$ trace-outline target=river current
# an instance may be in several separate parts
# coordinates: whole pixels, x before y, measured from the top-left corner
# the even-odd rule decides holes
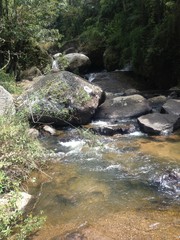
[[[42,142],[47,149],[51,151],[51,160],[44,174],[34,173],[29,184],[29,192],[36,197],[30,206],[36,214],[42,210],[47,217],[44,227],[31,238],[35,240],[58,240],[62,239],[71,240],[105,240],[154,239],[180,239],[180,189],[179,182],[171,179],[167,179],[167,173],[180,173],[180,133],[175,133],[170,136],[149,137],[139,132],[127,135],[102,136],[91,134],[88,130],[82,131],[77,128],[60,131],[58,136],[45,136],[41,138]]]
[[[92,134],[88,129],[92,126],[88,126],[84,130],[76,128],[64,129],[59,131],[57,136],[50,136],[46,135],[42,136],[41,140],[44,147],[50,151],[50,159],[47,164],[47,167],[42,174],[38,173],[33,174],[29,182],[28,191],[35,197],[29,207],[35,215],[42,211],[47,218],[46,222],[42,229],[32,236],[32,240],[152,240],[173,240],[180,239],[180,132],[176,132],[170,136],[147,136],[136,130],[132,134],[124,135],[117,134],[111,137]],[[142,89],[142,86],[138,85],[130,76],[119,71],[110,73],[105,72],[87,75],[87,78],[100,86],[104,91],[115,94],[119,94],[130,88]],[[109,125],[107,122],[102,124]],[[96,122],[91,124],[100,124]]]

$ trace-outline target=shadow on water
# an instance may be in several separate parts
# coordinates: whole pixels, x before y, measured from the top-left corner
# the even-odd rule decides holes
[[[55,157],[54,161],[50,162],[46,173],[52,177],[48,178],[42,175],[34,173],[32,178],[37,180],[29,183],[29,188],[31,193],[36,196],[32,205],[35,214],[42,210],[47,217],[46,225],[31,239],[49,239],[53,240],[64,239],[98,239],[96,240],[120,239],[180,239],[180,198],[179,179],[174,179],[168,187],[167,178],[163,177],[170,170],[180,173],[180,135],[174,135],[170,137],[140,137],[116,135],[112,138],[101,136],[97,136],[97,143],[91,145],[83,138],[74,133],[75,139],[69,138],[67,132],[67,138],[55,137],[50,137],[42,139],[43,144],[55,152]],[[64,152],[61,158],[58,157],[60,152]],[[164,180],[166,180],[166,184],[162,185]]]

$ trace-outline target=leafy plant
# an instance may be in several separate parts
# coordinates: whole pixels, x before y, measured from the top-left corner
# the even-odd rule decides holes
[[[12,240],[26,240],[28,236],[29,236],[40,228],[45,221],[45,218],[42,213],[38,216],[34,216],[31,214],[24,216],[22,211],[18,210],[17,211],[16,201],[17,201],[19,197],[19,193],[15,191],[13,191],[12,193],[11,191],[11,197],[8,199],[7,203],[0,205],[0,239],[5,240],[7,239]]]
[[[38,140],[32,139],[28,134],[28,124],[23,117],[23,114],[18,115],[6,117],[0,117],[0,197],[2,198],[0,204],[0,239],[25,240],[30,234],[38,229],[44,221],[44,217],[34,216],[30,215],[28,216],[24,216],[22,211],[17,210],[16,203],[19,197],[19,192],[21,191],[21,187],[22,181],[26,180],[30,173],[34,169],[39,169],[43,163],[44,152]],[[3,203],[2,199],[5,199],[5,202]]]
[[[18,94],[22,91],[20,87],[18,87],[13,76],[4,72],[3,70],[0,70],[0,85],[4,87],[7,91],[13,94]]]

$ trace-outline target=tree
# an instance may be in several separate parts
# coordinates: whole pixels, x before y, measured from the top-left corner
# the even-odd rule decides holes
[[[0,0],[1,11],[0,14],[0,53],[1,57],[0,64],[1,69],[9,60],[9,62],[6,68],[7,72],[11,72],[17,74],[18,68],[25,68],[29,66],[34,62],[38,64],[41,68],[43,66],[42,56],[38,56],[38,52],[42,52],[38,43],[50,41],[52,42],[58,40],[61,36],[57,30],[52,28],[52,24],[53,24],[56,18],[59,11],[59,2],[55,0],[27,0],[8,0]],[[9,55],[10,59],[7,59]]]

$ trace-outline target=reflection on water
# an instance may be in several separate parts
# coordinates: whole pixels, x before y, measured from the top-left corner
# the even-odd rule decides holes
[[[155,183],[157,178],[163,174],[168,169],[175,169],[179,171],[180,167],[180,136],[176,135],[168,138],[162,137],[153,138],[129,136],[120,136],[116,135],[114,138],[100,137],[100,144],[93,144],[91,147],[86,141],[81,139],[76,140],[67,140],[59,138],[53,138],[45,139],[45,144],[48,144],[49,149],[54,149],[56,153],[64,152],[64,157],[60,159],[56,158],[56,161],[50,164],[47,172],[52,178],[41,179],[45,177],[35,174],[31,177],[37,177],[36,183],[29,183],[30,192],[38,197],[34,200],[34,212],[37,213],[42,209],[47,217],[47,222],[45,227],[32,238],[36,240],[45,239],[87,239],[92,240],[125,239],[180,239],[180,215],[179,192],[172,191],[168,191],[158,188]]]

